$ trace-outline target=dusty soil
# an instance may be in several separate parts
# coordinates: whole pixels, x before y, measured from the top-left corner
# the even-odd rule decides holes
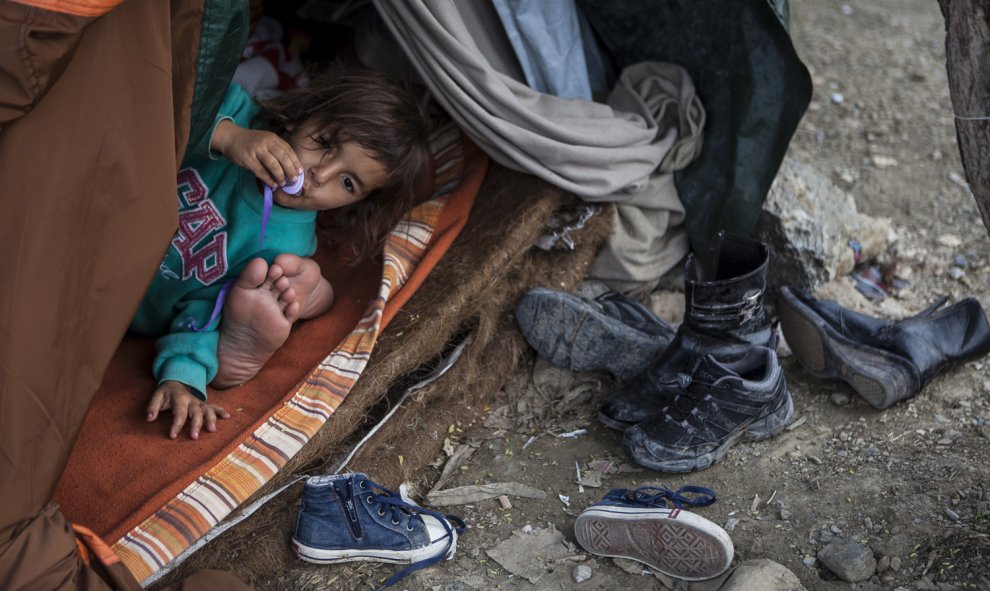
[[[575,545],[574,516],[610,489],[659,482],[673,489],[691,483],[716,489],[720,501],[697,512],[730,529],[738,561],[766,557],[791,569],[809,591],[856,589],[990,589],[990,442],[990,359],[969,364],[937,379],[917,397],[882,412],[871,409],[844,383],[819,381],[806,375],[792,357],[782,359],[795,404],[796,427],[766,442],[736,445],[723,462],[705,471],[675,477],[636,468],[623,456],[619,435],[596,422],[597,406],[617,385],[607,377],[554,371],[535,360],[510,380],[484,424],[450,426],[450,451],[466,443],[475,450],[444,487],[512,481],[548,492],[545,499],[510,497],[511,509],[492,499],[443,509],[463,517],[471,527],[461,538],[456,558],[406,578],[398,588],[443,590],[532,589],[664,589],[668,583],[629,565],[588,555]],[[792,155],[812,164],[855,197],[860,212],[891,218],[898,231],[899,271],[912,285],[881,305],[869,302],[843,277],[824,287],[821,292],[845,305],[879,316],[902,317],[927,307],[938,295],[973,296],[990,309],[990,241],[965,182],[957,151],[944,62],[944,25],[936,2],[929,0],[792,0],[792,36],[816,83],[813,101],[791,145]],[[553,527],[573,546],[545,563],[544,574],[534,583],[507,570],[488,554],[526,525],[536,530]],[[886,568],[864,583],[843,583],[814,557],[834,537],[852,539],[870,548]],[[371,589],[395,568],[368,564],[320,570],[301,567],[295,578],[300,589],[330,588],[324,585]],[[600,487],[576,484],[576,466],[587,479],[595,460],[610,460],[621,470],[603,477]],[[432,488],[448,458],[444,455],[415,483],[422,492]],[[593,576],[579,585],[571,576],[577,564],[589,565]],[[655,301],[669,316],[679,295],[665,294]],[[588,430],[575,438],[558,436],[576,429]],[[569,497],[569,508],[558,495]]]

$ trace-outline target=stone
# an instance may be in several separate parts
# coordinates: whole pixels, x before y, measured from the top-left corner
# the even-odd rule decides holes
[[[819,285],[851,272],[857,261],[856,249],[849,245],[851,240],[857,241],[860,260],[868,260],[886,251],[895,237],[892,221],[887,218],[876,218],[859,213],[852,195],[837,186],[811,163],[788,155],[784,160],[764,204],[764,209],[754,231],[754,237],[770,244],[774,253],[774,261],[770,268],[769,293],[774,293],[784,284],[814,292]]]
[[[738,565],[723,585],[719,591],[750,591],[754,590],[767,591],[806,591],[797,576],[785,567],[769,559],[746,560]]]
[[[830,399],[833,404],[837,406],[844,406],[850,404],[851,400],[850,394],[843,392],[834,392],[830,394]]]
[[[592,574],[592,570],[589,566],[585,564],[581,564],[576,566],[572,574],[573,579],[576,583],[580,583],[591,578]]]
[[[902,559],[896,556],[892,556],[889,563],[890,569],[895,572],[899,570],[902,564]]]
[[[877,562],[871,550],[864,546],[851,540],[835,539],[819,551],[817,557],[828,569],[841,579],[848,582],[856,582],[868,580],[876,572]]]

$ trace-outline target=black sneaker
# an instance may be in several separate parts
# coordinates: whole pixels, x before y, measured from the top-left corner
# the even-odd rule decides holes
[[[683,393],[673,398],[661,414],[626,430],[622,446],[633,460],[645,467],[663,472],[686,472],[707,468],[724,457],[729,448],[741,438],[750,441],[765,439],[780,432],[788,423],[793,413],[793,401],[787,389],[783,371],[772,348],[754,347],[747,355],[737,361],[722,364],[710,355],[703,357],[693,374],[691,383]]]
[[[637,301],[618,292],[607,292],[592,300],[582,298],[569,293],[545,288],[533,288],[520,298],[516,311],[517,323],[529,343],[539,355],[554,365],[577,371],[608,371],[623,380],[643,372],[664,349],[675,335],[675,329]]]

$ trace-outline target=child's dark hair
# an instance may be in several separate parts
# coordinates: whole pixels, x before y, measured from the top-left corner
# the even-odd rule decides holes
[[[382,164],[389,174],[385,185],[360,201],[331,212],[337,226],[345,220],[350,231],[357,232],[352,262],[356,264],[379,256],[389,232],[414,203],[430,161],[426,109],[406,84],[369,71],[331,72],[315,79],[305,88],[290,92],[261,104],[260,121],[275,132],[287,137],[291,130],[308,123],[314,124],[320,135],[312,138],[331,153],[347,142],[355,142]]]

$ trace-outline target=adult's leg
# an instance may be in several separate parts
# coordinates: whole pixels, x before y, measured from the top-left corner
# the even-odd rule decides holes
[[[72,530],[50,499],[92,397],[176,226],[175,175],[187,133],[203,0],[130,0],[86,26],[60,76],[29,112],[8,122],[0,132],[0,204],[5,212],[0,218],[0,269],[7,283],[0,291],[0,554],[0,589],[136,589],[140,587],[118,562],[102,574],[120,574],[108,584],[81,560]]]

